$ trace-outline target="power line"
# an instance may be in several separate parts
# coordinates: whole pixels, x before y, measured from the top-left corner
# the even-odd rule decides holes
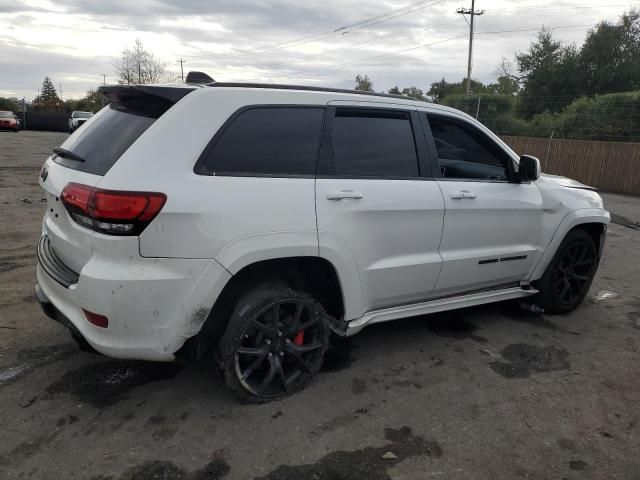
[[[287,41],[276,43],[265,47],[243,52],[224,54],[212,54],[192,56],[187,56],[187,58],[230,58],[250,55],[288,48],[314,42],[327,37],[332,36],[338,33],[344,34],[351,30],[357,30],[375,25],[383,22],[388,21],[413,12],[443,3],[450,0],[421,0],[421,1],[396,9],[356,22],[338,27],[337,28]]]
[[[334,64],[322,65],[315,69],[293,70],[287,74],[308,73],[316,72],[320,69],[325,69],[360,63],[367,61],[395,55],[409,51],[461,39],[467,36],[463,35],[441,40],[434,42],[425,43],[377,55]],[[532,31],[539,31],[540,27],[511,30],[506,30],[479,32],[474,33],[477,35],[488,35],[508,33],[514,33]],[[552,27],[546,27],[550,30],[591,27],[598,24],[582,24],[580,25],[571,25]]]

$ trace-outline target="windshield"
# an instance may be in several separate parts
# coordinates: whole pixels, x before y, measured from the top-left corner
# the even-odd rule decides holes
[[[1,111],[0,114],[0,118],[14,118],[14,114],[12,112],[6,111]]]
[[[93,114],[90,112],[73,112],[72,117],[75,118],[90,118]]]

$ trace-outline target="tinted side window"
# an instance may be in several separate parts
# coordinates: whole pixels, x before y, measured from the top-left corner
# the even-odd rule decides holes
[[[365,177],[415,177],[419,176],[417,154],[409,114],[401,112],[365,111],[346,109],[337,109],[335,118],[333,132],[333,157],[332,161],[336,175],[343,175]]]
[[[436,146],[442,177],[449,178],[492,179],[507,180],[509,175],[507,164],[509,160],[494,142],[482,132],[471,125],[445,117],[429,116],[429,122]]]
[[[202,162],[207,173],[224,175],[226,173],[284,175],[314,175],[319,147],[324,113],[324,108],[260,107],[246,110],[240,113],[221,134]]]

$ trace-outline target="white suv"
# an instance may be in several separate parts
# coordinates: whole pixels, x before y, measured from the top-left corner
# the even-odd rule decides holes
[[[540,174],[537,158],[517,156],[503,141],[471,117],[450,108],[393,96],[293,86],[214,83],[205,85],[159,86],[108,86],[101,89],[111,102],[62,144],[45,163],[39,180],[48,197],[39,248],[36,293],[46,313],[68,327],[80,344],[112,357],[164,361],[196,355],[213,346],[229,386],[247,401],[266,401],[301,389],[319,370],[332,333],[350,336],[370,324],[521,297],[551,313],[572,311],[584,299],[598,265],[610,216],[594,189],[566,178]]]

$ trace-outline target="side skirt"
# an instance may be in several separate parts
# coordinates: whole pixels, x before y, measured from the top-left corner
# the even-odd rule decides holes
[[[366,313],[361,317],[349,322],[346,329],[346,336],[354,335],[368,325],[404,318],[440,312],[506,300],[530,296],[539,292],[535,289],[529,288],[514,287],[505,289],[481,292],[423,302],[371,311]]]

